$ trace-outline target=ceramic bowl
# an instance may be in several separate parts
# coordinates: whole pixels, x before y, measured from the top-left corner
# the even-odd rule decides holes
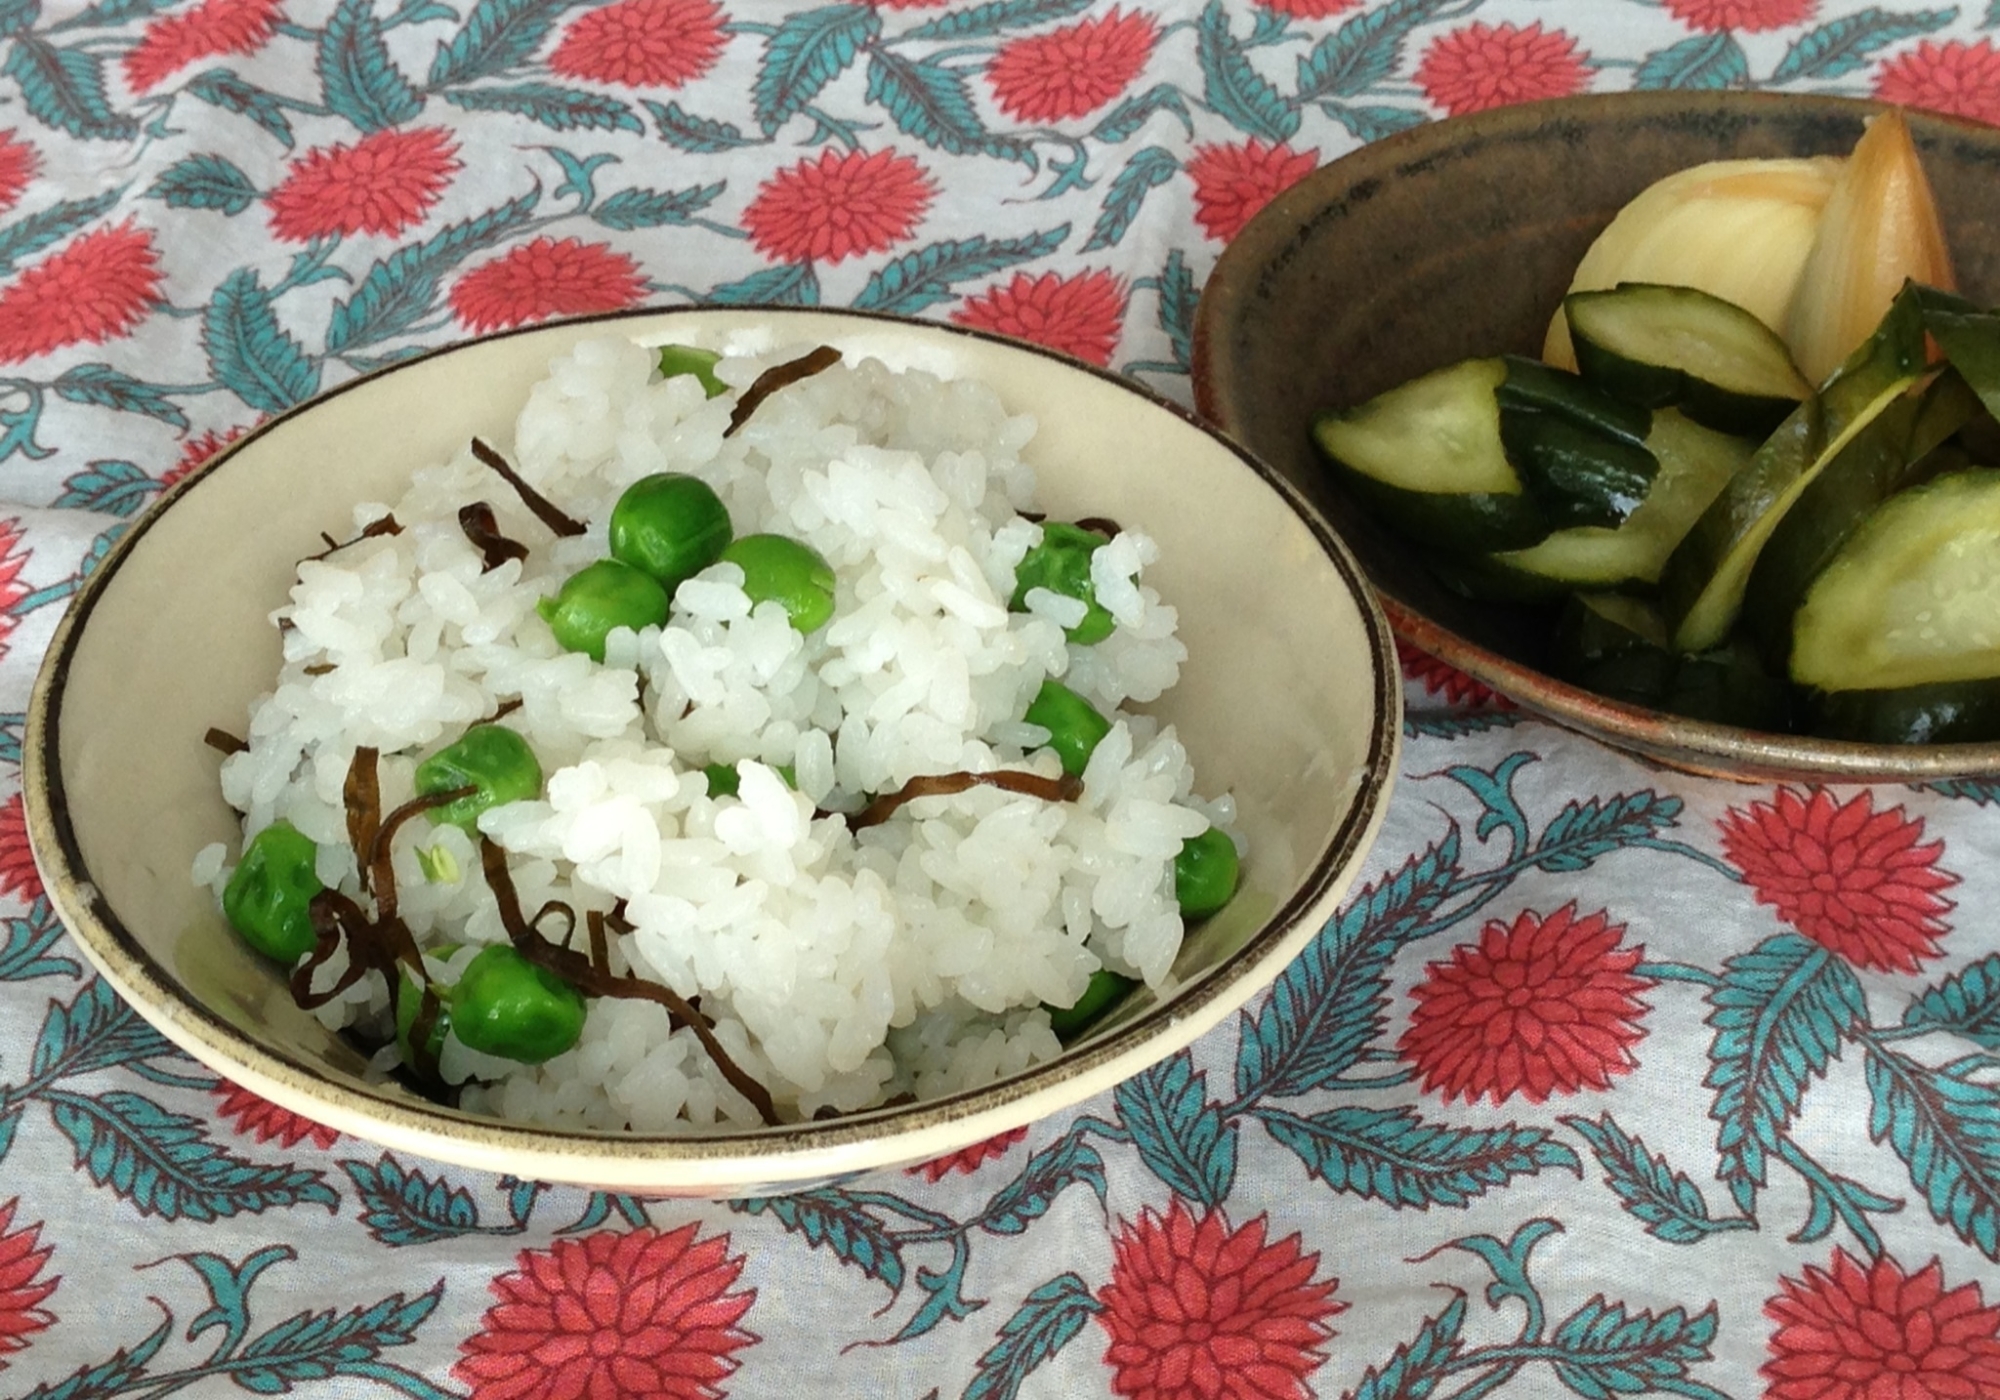
[[[1679,768],[1742,779],[1926,781],[2000,771],[2000,744],[1887,747],[1759,733],[1618,703],[1553,679],[1540,669],[1547,624],[1517,609],[1472,603],[1443,589],[1401,543],[1328,478],[1308,435],[1318,411],[1358,403],[1413,376],[1469,356],[1511,352],[1539,355],[1545,330],[1586,247],[1629,199],[1662,175],[1713,159],[1846,153],[1877,105],[1849,99],[1733,92],[1609,94],[1504,108],[1413,129],[1330,163],[1269,203],[1225,249],[1200,298],[1194,337],[1194,395],[1200,411],[1302,489],[1355,550],[1398,633],[1529,709],[1616,746]],[[1963,291],[1984,306],[2000,301],[2000,130],[1911,113],[1912,130],[1940,204]]]
[[[84,589],[58,630],[33,695],[25,771],[31,842],[54,905],[90,961],[164,1034],[214,1070],[306,1117],[389,1147],[479,1169],[629,1191],[721,1197],[766,1193],[845,1173],[934,1158],[1084,1100],[1184,1047],[1270,982],[1328,919],[1378,827],[1397,762],[1400,696],[1390,633],[1349,553],[1293,487],[1190,415],[1128,381],[1045,351],[960,329],[860,315],[760,309],[685,309],[563,323],[452,347],[349,384],[263,425],[174,489],[130,529]],[[241,835],[217,788],[218,756],[201,742],[208,726],[237,727],[280,663],[270,612],[285,600],[299,559],[349,522],[356,502],[396,499],[413,469],[449,456],[475,434],[506,451],[529,386],[579,338],[607,333],[719,346],[729,335],[761,334],[991,383],[1012,409],[1035,414],[1042,504],[1059,515],[1107,515],[1143,526],[1162,547],[1147,577],[1177,607],[1190,658],[1160,715],[1176,724],[1210,791],[1233,790],[1250,847],[1239,895],[1188,939],[1175,970],[1181,986],[1166,999],[1134,998],[1108,1026],[1052,1063],[977,1092],[820,1123],[692,1138],[551,1132],[472,1118],[364,1076],[364,1056],[293,1005],[279,969],[246,950],[188,874],[197,850]]]

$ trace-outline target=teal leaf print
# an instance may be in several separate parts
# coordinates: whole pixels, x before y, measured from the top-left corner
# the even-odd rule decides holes
[[[753,109],[761,130],[768,136],[801,112],[879,36],[882,23],[874,6],[867,4],[834,4],[790,15],[770,37],[752,89]]]
[[[217,68],[205,71],[187,82],[184,89],[187,93],[217,108],[249,119],[289,149],[295,144],[295,137],[284,107],[269,93],[250,84],[228,69]]]
[[[733,123],[702,118],[686,111],[677,103],[643,99],[642,104],[653,117],[660,136],[671,145],[693,154],[712,154],[757,144],[753,138],[746,137]]]
[[[1560,873],[1580,872],[1595,861],[1622,848],[1648,840],[1660,830],[1675,825],[1683,805],[1679,798],[1642,791],[1601,800],[1571,801],[1547,825],[1532,850],[1532,864],[1543,870]]]
[[[0,1163],[4,1161],[10,1150],[19,1125],[25,1111],[25,1104],[21,1102],[8,1103],[0,1098]]]
[[[872,55],[868,72],[867,99],[888,111],[899,130],[933,148],[952,155],[983,154],[1033,166],[1033,149],[1027,142],[989,134],[979,118],[964,74],[939,62],[911,62],[893,53],[878,51]]]
[[[1560,1120],[1584,1137],[1604,1171],[1605,1180],[1630,1214],[1642,1222],[1649,1234],[1673,1244],[1692,1244],[1723,1230],[1749,1228],[1751,1223],[1742,1218],[1712,1219],[1702,1195],[1691,1179],[1646,1147],[1643,1141],[1626,1133],[1607,1112],[1595,1120],[1569,1116]]]
[[[905,41],[956,40],[993,37],[1013,29],[1023,28],[1078,15],[1090,8],[1092,0],[993,0],[987,3],[932,18],[899,36]]]
[[[348,1160],[339,1163],[356,1188],[361,1209],[360,1220],[374,1238],[385,1246],[400,1247],[440,1242],[480,1231],[479,1214],[470,1193],[441,1179],[433,1181],[418,1170],[405,1168],[386,1152],[375,1164]]]
[[[5,940],[0,940],[0,981],[23,981],[49,976],[80,978],[83,974],[80,965],[68,957],[50,955],[50,950],[64,937],[64,929],[45,898],[37,898],[25,916],[10,917],[4,921]]]
[[[1727,1183],[1740,1209],[1748,1213],[1766,1179],[1766,1156],[1798,1111],[1808,1081],[1825,1073],[1844,1039],[1863,1024],[1866,1012],[1862,990],[1852,971],[1828,950],[1798,935],[1787,932],[1725,962],[1721,983],[1709,994],[1709,1025],[1717,1032],[1709,1050],[1711,1068],[1703,1083],[1717,1091],[1710,1114],[1718,1124],[1719,1178]]]
[[[1138,152],[1112,182],[1099,217],[1081,251],[1091,252],[1115,246],[1137,218],[1147,192],[1171,180],[1181,167],[1177,158],[1163,147],[1149,146]]]
[[[0,37],[10,37],[21,33],[31,28],[40,16],[40,0],[6,0],[0,6]]]
[[[1466,1311],[1466,1299],[1461,1293],[1438,1316],[1426,1319],[1411,1342],[1398,1346],[1387,1361],[1368,1370],[1349,1400],[1427,1400],[1447,1374],[1447,1365],[1457,1353]]]
[[[134,516],[160,489],[160,483],[132,463],[121,460],[94,461],[65,480],[64,489],[54,502],[55,508],[91,510],[122,517]]]
[[[1774,69],[1770,81],[1775,83],[1843,77],[1865,67],[1870,56],[1886,46],[1917,35],[1932,33],[1955,20],[1956,8],[1892,13],[1874,7],[1837,18],[1796,39]]]
[[[160,174],[143,197],[161,200],[170,207],[215,210],[231,216],[242,213],[258,200],[260,192],[244,172],[226,158],[211,152],[185,157]]]
[[[560,16],[575,0],[477,0],[459,31],[437,48],[429,75],[430,87],[437,89],[499,74],[529,60]]]
[[[1192,332],[1198,304],[1198,293],[1185,258],[1180,250],[1171,251],[1157,283],[1158,325],[1167,337],[1174,364],[1182,373],[1187,373],[1191,362]]]
[[[1488,1129],[1464,1128],[1423,1121],[1413,1109],[1340,1108],[1308,1117],[1260,1105],[1254,1112],[1275,1140],[1295,1154],[1310,1174],[1331,1186],[1399,1208],[1464,1207],[1489,1188],[1504,1185],[1517,1176],[1536,1174],[1546,1168],[1564,1168],[1581,1174],[1582,1164],[1573,1151],[1543,1129],[1510,1125]]]
[[[185,413],[168,397],[164,389],[136,378],[106,363],[87,363],[66,369],[54,382],[52,388],[62,398],[71,402],[144,415],[183,429],[190,425]]]
[[[1692,1389],[1688,1373],[1691,1366],[1709,1361],[1719,1319],[1714,1305],[1693,1317],[1676,1307],[1656,1316],[1648,1312],[1628,1313],[1622,1304],[1598,1296],[1587,1303],[1558,1327],[1550,1340],[1551,1360],[1557,1377],[1573,1392],[1592,1400],[1603,1400],[1610,1395],[1654,1392],[1707,1393],[1706,1388]]]
[[[674,191],[663,191],[641,188],[630,188],[613,193],[591,211],[591,218],[604,227],[619,231],[687,224],[719,198],[726,188],[724,181]]]
[[[121,188],[80,199],[63,201],[24,217],[0,229],[0,274],[11,272],[17,263],[83,227],[116,205],[125,191]]]
[[[445,93],[446,101],[469,111],[498,111],[526,117],[559,132],[583,130],[621,131],[643,133],[644,125],[629,105],[611,96],[531,81],[510,86],[461,89]]]
[[[1934,783],[1919,785],[1920,789],[1956,799],[1968,800],[1982,806],[2000,803],[2000,783],[1990,779],[1967,778],[1946,780]]]
[[[1229,12],[1220,0],[1209,0],[1197,24],[1197,52],[1204,83],[1204,96],[1209,106],[1232,126],[1250,136],[1273,142],[1284,142],[1297,132],[1301,116],[1267,80],[1257,73],[1230,28]]]
[[[1747,59],[1735,37],[1725,29],[1693,36],[1646,56],[1634,73],[1633,88],[1641,90],[1717,90],[1747,86],[1750,78]]]
[[[1029,1374],[1056,1354],[1080,1332],[1089,1318],[1103,1308],[1090,1293],[1088,1283],[1074,1272],[1064,1272],[1033,1290],[1000,1330],[998,1341],[975,1362],[975,1377],[964,1393],[964,1400],[1015,1400]]]
[[[1184,1050],[1119,1085],[1113,1095],[1119,1117],[1148,1169],[1178,1195],[1211,1207],[1221,1205],[1234,1185],[1237,1154],[1236,1132],[1219,1105],[1207,1098],[1206,1075],[1193,1069],[1191,1052]]]
[[[173,4],[176,0],[99,0],[99,2],[53,26],[51,31],[75,28],[108,27],[122,25],[132,20],[149,16]],[[40,7],[35,0],[27,0],[22,7],[32,12]]]
[[[788,1196],[738,1199],[729,1203],[731,1209],[751,1215],[772,1215],[788,1231],[802,1236],[813,1248],[828,1248],[841,1262],[899,1292],[904,1281],[904,1266],[895,1239],[882,1224],[837,1188],[814,1188]]]
[[[988,239],[984,236],[941,242],[896,259],[876,270],[853,302],[854,308],[909,315],[954,297],[957,282],[986,277],[1020,264],[1053,255],[1060,248],[1070,229],[1066,225],[1014,239]]]
[[[145,1380],[148,1366],[175,1328],[175,1319],[169,1313],[154,1330],[130,1349],[120,1347],[105,1361],[81,1368],[61,1383],[38,1386],[20,1400],[97,1400],[139,1389]]]
[[[1872,1103],[1870,1133],[1875,1142],[1888,1142],[1909,1170],[1912,1183],[1923,1193],[1931,1214],[1991,1260],[2000,1260],[2000,1089],[1970,1079],[1970,1066],[1928,1067],[1888,1048],[1871,1047],[1865,1064]]]
[[[997,1235],[1017,1235],[1024,1232],[1032,1221],[1047,1213],[1062,1190],[1072,1185],[1087,1184],[1102,1202],[1108,1188],[1101,1155],[1086,1139],[1069,1134],[1033,1155],[1017,1178],[996,1192],[978,1218],[979,1225]]]
[[[1361,142],[1371,142],[1423,124],[1429,119],[1426,113],[1417,109],[1373,105],[1359,106],[1329,102],[1321,104],[1321,110],[1338,121]]]
[[[128,1090],[91,1096],[60,1089],[45,1092],[53,1121],[73,1145],[77,1163],[97,1185],[110,1187],[143,1215],[199,1222],[305,1204],[320,1204],[337,1211],[339,1199],[318,1173],[283,1165],[259,1165],[232,1156],[205,1137],[201,1121],[169,1110]]]
[[[378,1381],[384,1378],[376,1359],[387,1348],[409,1345],[417,1340],[417,1331],[443,1296],[444,1282],[441,1278],[431,1289],[410,1299],[397,1292],[369,1306],[346,1311],[301,1312],[252,1339],[229,1363],[230,1377],[245,1389],[264,1394],[280,1393],[302,1383],[349,1375]]]
[[[1164,110],[1177,116],[1189,135],[1193,135],[1193,122],[1184,96],[1178,88],[1170,84],[1158,84],[1144,92],[1123,100],[1101,118],[1089,134],[1093,141],[1107,145],[1116,145],[1133,137],[1151,116]]]
[[[15,36],[4,66],[6,73],[20,85],[25,109],[41,123],[83,140],[127,140],[138,133],[138,122],[114,108],[108,100],[102,58],[94,52],[81,49],[58,48],[28,33]]]
[[[420,243],[403,246],[369,268],[351,295],[335,305],[329,320],[326,343],[329,353],[342,354],[407,331],[428,313],[440,293],[440,280],[467,256],[497,244],[532,214],[541,196],[538,188],[504,205],[448,227]]]
[[[1518,710],[1464,710],[1406,711],[1403,733],[1411,737],[1451,740],[1496,729],[1513,727],[1523,721],[1524,715]]]
[[[320,36],[316,58],[326,106],[366,133],[410,122],[422,113],[423,101],[390,57],[372,0],[341,0]]]
[[[1988,1050],[2000,1052],[2000,954],[1989,954],[1947,978],[1944,982],[1920,995],[1904,1012],[1901,1025],[1912,1030],[1940,1031],[1958,1035]]]
[[[1387,5],[1350,18],[1298,62],[1298,100],[1302,103],[1333,97],[1358,97],[1393,76],[1401,61],[1403,45],[1413,29],[1459,4],[1461,0],[1392,0]]]
[[[816,306],[820,304],[820,289],[816,274],[810,262],[765,267],[741,280],[716,286],[703,299],[722,305],[747,305]]]
[[[240,267],[221,283],[204,311],[201,336],[215,379],[253,409],[269,413],[279,412],[314,395],[320,384],[320,368],[305,356],[302,346],[279,325],[269,296],[252,269]]]
[[[69,1004],[51,1003],[31,1055],[31,1075],[40,1082],[79,1076],[145,1059],[163,1056],[176,1056],[180,1053],[132,1009],[102,978],[93,978]]]
[[[1243,1012],[1235,1078],[1239,1098],[1300,1097],[1336,1083],[1381,1033],[1386,1023],[1387,976],[1391,960],[1452,889],[1459,875],[1459,845],[1456,831],[1420,855],[1412,856],[1398,871],[1368,886],[1337,915],[1280,975],[1257,1012]]]

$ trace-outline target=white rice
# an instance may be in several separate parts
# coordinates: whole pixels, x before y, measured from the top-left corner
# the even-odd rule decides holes
[[[548,775],[541,798],[489,810],[479,828],[505,849],[524,910],[558,899],[582,915],[622,904],[633,931],[614,940],[613,964],[697,998],[727,1050],[791,1118],[953,1092],[1017,1072],[1060,1052],[1042,1004],[1069,1005],[1101,966],[1165,989],[1182,936],[1171,866],[1183,840],[1231,817],[1229,800],[1203,801],[1174,730],[1128,709],[1169,689],[1185,656],[1173,611],[1142,580],[1158,549],[1130,523],[1093,557],[1093,583],[1117,630],[1094,648],[1065,643],[1082,603],[1037,589],[1011,612],[1015,565],[1040,538],[1026,449],[1035,427],[980,384],[847,362],[775,393],[725,440],[734,395],[708,401],[693,377],[659,378],[650,349],[602,338],[555,362],[518,417],[513,452],[521,476],[590,529],[558,540],[470,450],[417,475],[403,500],[357,507],[355,529],[391,512],[404,528],[302,563],[282,621],[285,662],[274,689],[251,707],[247,750],[224,761],[221,786],[251,835],[281,816],[319,843],[322,879],[359,896],[341,789],[356,747],[376,747],[384,812],[412,796],[415,763],[515,699],[503,722],[526,737]],[[627,484],[664,470],[698,475],[728,504],[736,534],[776,531],[811,543],[838,571],[837,614],[825,629],[801,637],[776,603],[751,607],[734,564],[717,564],[680,588],[667,626],[613,634],[604,664],[561,650],[533,605],[606,550],[604,521]],[[472,1110],[553,1126],[662,1133],[760,1121],[694,1038],[645,1000],[594,999],[580,1044],[537,1068],[482,1057],[449,1040],[442,1068]],[[459,945],[438,975],[506,936],[471,838],[421,819],[405,824],[392,847],[403,917],[424,945]],[[853,833],[841,815],[921,774],[1009,769],[1061,776],[1045,732],[1021,716],[1046,678],[1060,677],[1114,721],[1069,803],[984,787],[910,803],[892,820]],[[455,513],[484,500],[529,556],[485,572]],[[373,974],[320,1013],[327,1024],[386,1038],[387,990]],[[738,390],[804,346],[729,356],[717,373]],[[193,878],[220,891],[229,876],[228,854],[213,846],[197,857]],[[739,795],[711,798],[702,767],[739,764]]]

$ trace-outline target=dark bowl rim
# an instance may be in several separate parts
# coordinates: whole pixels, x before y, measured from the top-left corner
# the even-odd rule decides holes
[[[816,1171],[844,1148],[897,1141],[973,1118],[987,1119],[1017,1103],[1105,1071],[1158,1041],[1159,1052],[1117,1078],[1142,1071],[1195,1038],[1175,1029],[1218,1022],[1243,1000],[1230,994],[1289,943],[1298,943],[1248,994],[1273,980],[1316,930],[1299,927],[1304,915],[1346,890],[1383,820],[1400,750],[1402,694],[1393,638],[1376,596],[1345,544],[1303,494],[1244,447],[1192,412],[1137,380],[1045,346],[982,329],[869,310],[753,304],[659,304],[550,320],[446,343],[343,382],[255,425],[168,489],[124,531],[64,611],[36,676],[24,728],[23,777],[32,849],[52,903],[89,959],[142,1015],[173,1039],[189,1038],[294,1100],[280,1104],[308,1116],[315,1102],[388,1129],[415,1149],[451,1161],[455,1143],[517,1157],[552,1180],[586,1181],[573,1165],[586,1161],[633,1166],[668,1164],[688,1170],[659,1177],[664,1188],[701,1183],[701,1167],[748,1169],[778,1183],[794,1178],[786,1165],[807,1163]],[[1244,943],[1195,981],[1128,1023],[1038,1066],[988,1086],[905,1106],[877,1108],[827,1121],[690,1134],[613,1133],[519,1125],[426,1103],[412,1096],[373,1094],[329,1078],[298,1056],[261,1044],[200,1003],[144,948],[91,880],[66,803],[61,762],[61,711],[71,660],[91,615],[138,543],[174,504],[215,478],[228,461],[279,427],[413,365],[517,336],[659,318],[671,321],[677,314],[803,321],[827,318],[972,339],[1078,370],[1164,410],[1228,452],[1296,516],[1334,568],[1357,609],[1367,641],[1374,726],[1346,812],[1295,888]],[[1064,1098],[1025,1122],[1068,1107],[1094,1090]]]

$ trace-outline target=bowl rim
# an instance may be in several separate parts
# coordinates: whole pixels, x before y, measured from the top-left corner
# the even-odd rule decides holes
[[[559,1182],[694,1195],[755,1193],[764,1183],[794,1190],[810,1179],[922,1160],[1080,1103],[1183,1049],[1241,1005],[1232,989],[1265,987],[1310,941],[1354,877],[1385,816],[1401,747],[1402,692],[1392,632],[1366,577],[1338,534],[1297,488],[1215,426],[1139,381],[1056,350],[982,329],[867,310],[758,304],[654,305],[556,319],[441,344],[327,389],[255,425],[168,489],[126,528],[63,612],[37,672],[24,727],[22,780],[30,846],[52,906],[89,962],[155,1028],[202,1064],[285,1108],[359,1138],[445,1162]],[[325,1077],[299,1056],[261,1043],[181,991],[173,974],[147,951],[93,883],[68,811],[61,762],[61,712],[71,661],[90,617],[141,539],[180,500],[210,481],[227,462],[284,424],[410,366],[516,336],[697,317],[745,322],[836,322],[928,337],[964,337],[1076,369],[1165,410],[1236,458],[1297,517],[1337,573],[1358,612],[1367,645],[1373,725],[1347,809],[1296,887],[1247,940],[1169,1002],[1046,1063],[982,1088],[818,1122],[692,1134],[606,1133],[519,1125],[426,1103],[413,1096],[369,1093]],[[1047,1101],[1024,1118],[1016,1107],[1032,1098]]]
[[[1397,635],[1541,718],[1633,755],[1700,775],[1742,781],[1927,782],[2000,774],[2000,741],[1892,746],[1757,730],[1688,718],[1611,699],[1559,679],[1481,644],[1400,598],[1370,577],[1369,583]],[[1635,119],[1713,113],[1750,121],[1789,109],[1862,119],[1897,107],[1871,98],[1762,91],[1628,91],[1582,94],[1502,107],[1440,119],[1381,138],[1322,165],[1270,201],[1224,246],[1198,300],[1191,338],[1191,384],[1197,412],[1231,437],[1243,415],[1218,367],[1226,363],[1224,318],[1251,297],[1263,267],[1262,250],[1298,252],[1295,233],[1369,182],[1391,180],[1473,137],[1526,136],[1607,114],[1629,113]],[[1916,139],[1945,134],[1989,144],[2000,159],[2000,129],[1954,116],[1904,107]]]

